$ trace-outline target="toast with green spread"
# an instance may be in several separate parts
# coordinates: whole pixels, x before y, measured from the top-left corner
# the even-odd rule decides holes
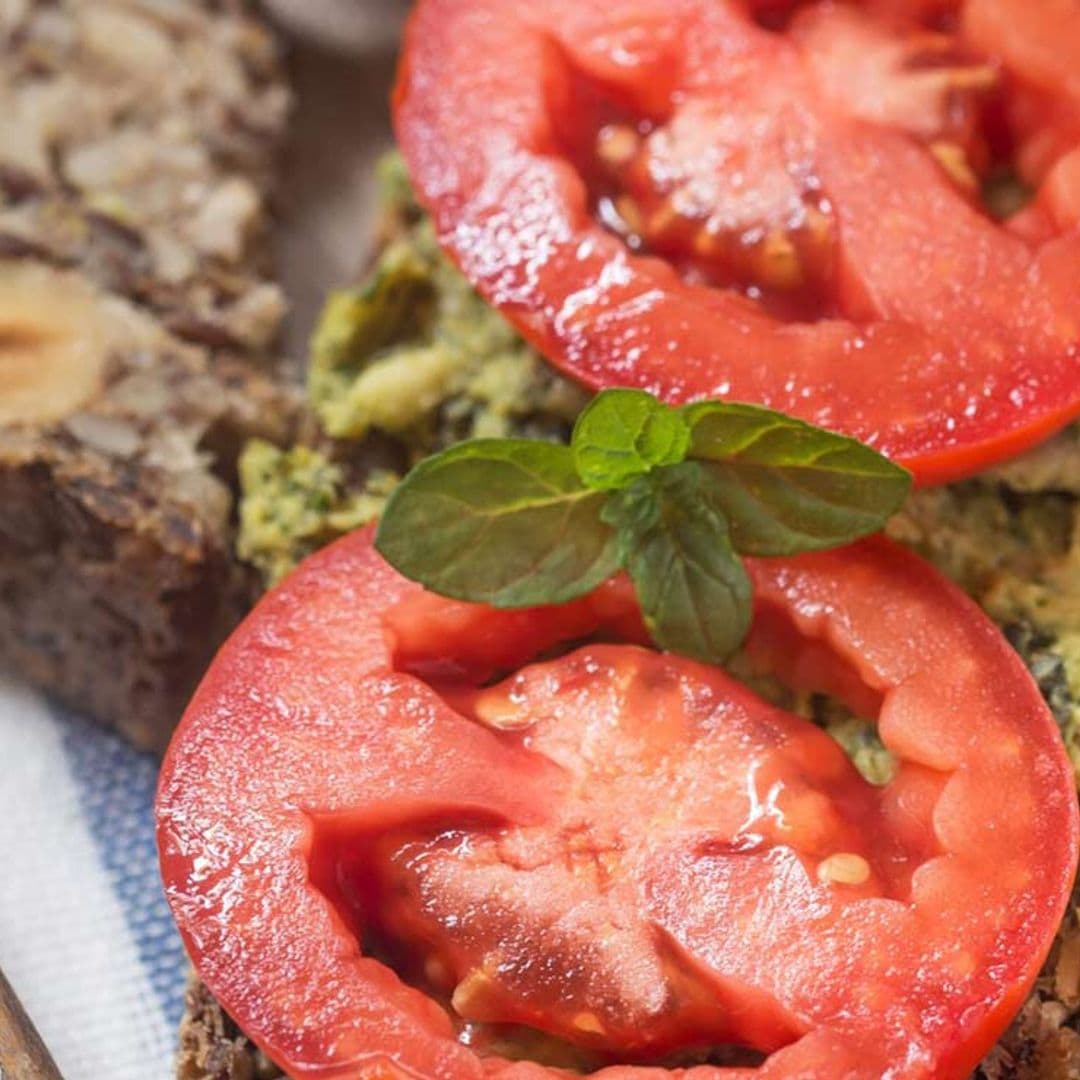
[[[394,483],[414,461],[458,439],[481,434],[565,437],[582,400],[580,392],[546,368],[535,353],[472,290],[435,245],[430,225],[413,202],[399,162],[393,157],[383,164],[384,246],[367,281],[330,297],[314,340],[309,386],[311,407],[321,422],[323,437],[285,450],[254,440],[241,455],[240,551],[260,570],[267,585],[279,580],[300,558],[377,515]],[[1080,433],[1075,426],[1019,460],[963,483],[916,492],[889,528],[894,538],[915,548],[967,590],[998,621],[1029,667],[1061,728],[1069,752],[1080,773]],[[1080,1071],[1080,926],[1070,913],[1031,997],[977,1073],[986,1080],[1068,1078]],[[280,1075],[234,1025],[196,979],[188,993],[178,1076],[182,1080],[243,1080]],[[866,776],[880,780],[890,765],[873,727],[820,695],[783,701],[826,727]]]

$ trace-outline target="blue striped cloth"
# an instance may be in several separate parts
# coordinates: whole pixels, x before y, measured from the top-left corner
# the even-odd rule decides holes
[[[152,757],[135,752],[115,737],[46,703],[39,695],[17,684],[0,680],[0,752],[5,765],[0,791],[0,840],[6,863],[0,878],[0,964],[38,1027],[67,1080],[164,1080],[171,1077],[187,962],[161,892],[151,816],[157,767]]]

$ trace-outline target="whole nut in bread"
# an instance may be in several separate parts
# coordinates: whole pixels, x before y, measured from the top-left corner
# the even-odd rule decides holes
[[[108,352],[108,324],[93,301],[91,289],[84,280],[73,275],[60,275],[39,264],[28,262],[0,263],[0,424],[55,421],[73,413],[101,389]]]

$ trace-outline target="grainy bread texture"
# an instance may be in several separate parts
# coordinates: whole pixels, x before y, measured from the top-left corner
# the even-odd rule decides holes
[[[119,729],[141,746],[161,748],[215,646],[236,620],[251,595],[248,578],[232,554],[232,495],[236,453],[250,435],[286,441],[295,411],[291,394],[275,382],[268,356],[285,309],[279,287],[267,278],[268,199],[289,105],[274,38],[237,3],[151,0],[0,0],[0,663]]]
[[[239,1030],[203,984],[193,977],[189,983],[185,997],[185,1012],[180,1031],[180,1045],[177,1063],[177,1080],[272,1080],[283,1075]]]
[[[0,17],[0,254],[30,256],[80,269],[105,289],[127,296],[158,313],[164,326],[179,336],[208,345],[260,351],[272,344],[285,308],[280,288],[267,279],[267,197],[271,190],[290,104],[274,36],[245,12],[247,5],[229,0],[3,0]]]

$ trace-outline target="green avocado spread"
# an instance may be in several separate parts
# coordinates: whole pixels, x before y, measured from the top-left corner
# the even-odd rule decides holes
[[[479,436],[565,439],[586,399],[583,392],[555,373],[498,313],[484,303],[438,247],[432,224],[415,204],[400,160],[393,155],[381,165],[384,246],[365,282],[330,295],[313,338],[308,394],[318,433],[305,444],[284,450],[259,441],[246,447],[240,467],[239,554],[273,584],[309,552],[377,516],[396,481],[418,460],[458,440]],[[1025,456],[963,483],[915,492],[887,529],[893,538],[919,551],[979,602],[1022,655],[1052,709],[1080,778],[1080,426],[1074,426]],[[1070,913],[1035,991],[1010,1029],[977,1072],[984,1079],[1080,1077],[1080,934],[1075,913]],[[840,743],[870,783],[887,783],[894,766],[872,723],[822,695],[794,696],[738,667],[734,671],[762,692],[820,723]]]
[[[399,476],[384,469],[373,470],[355,489],[348,484],[346,469],[315,449],[302,445],[283,450],[263,440],[253,440],[244,448],[239,461],[240,484],[245,494],[239,506],[238,556],[258,566],[268,585],[276,583],[300,560],[332,540],[376,518]]]

